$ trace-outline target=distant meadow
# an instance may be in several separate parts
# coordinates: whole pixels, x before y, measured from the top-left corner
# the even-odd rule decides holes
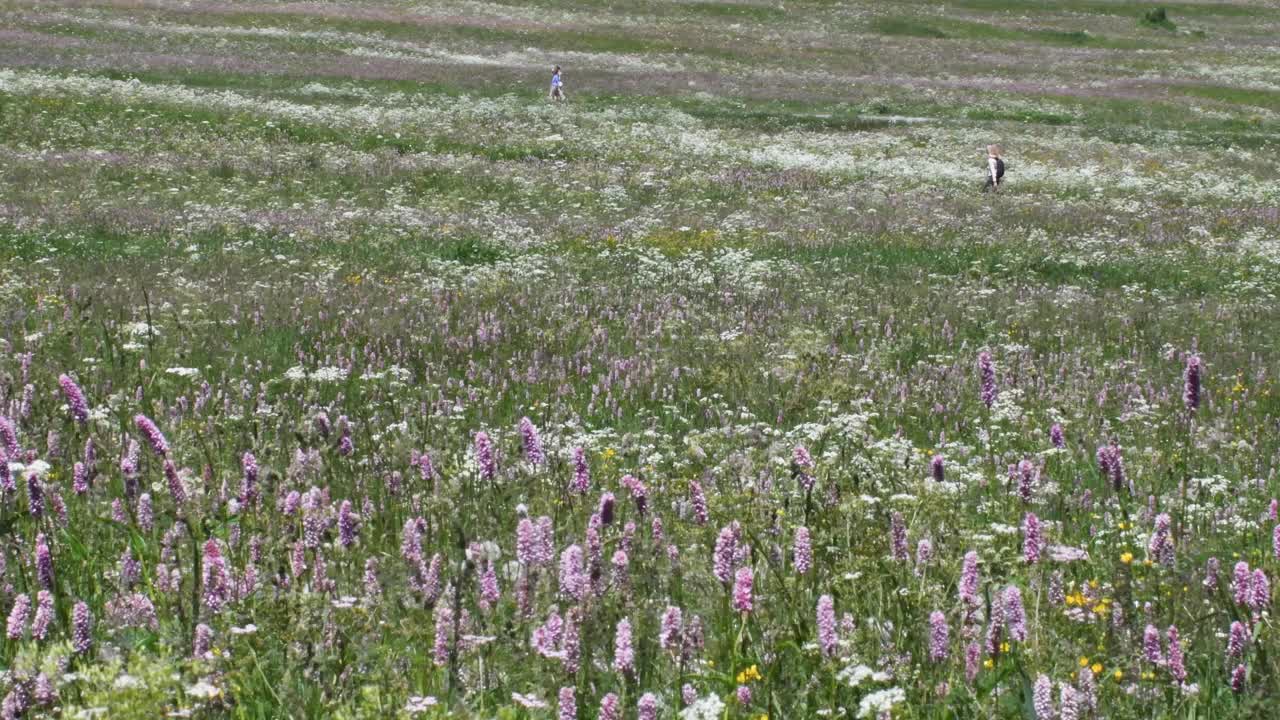
[[[1280,7],[1270,0],[1145,4],[1108,0],[851,0],[426,1],[5,0],[0,10],[0,500],[0,720],[75,719],[876,720],[1229,720],[1272,717],[1280,682],[1280,642],[1270,616],[1280,556]],[[999,193],[982,193],[989,143],[1002,145],[1007,171]],[[567,102],[548,99],[552,66],[562,65]]]

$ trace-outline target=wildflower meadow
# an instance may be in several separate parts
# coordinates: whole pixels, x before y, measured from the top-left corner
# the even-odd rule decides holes
[[[1280,562],[1280,12],[1276,0],[1183,0],[1160,7],[1117,0],[786,0],[352,0],[5,0],[0,10],[0,720],[48,718],[651,720],[1235,719],[1280,717],[1280,636],[1272,620]],[[1008,170],[997,192],[982,192],[989,144],[1001,144]],[[554,65],[563,67],[564,102],[547,97]]]

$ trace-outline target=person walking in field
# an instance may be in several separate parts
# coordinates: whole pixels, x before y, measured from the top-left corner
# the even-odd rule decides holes
[[[565,96],[564,92],[560,66],[556,65],[553,70],[551,81],[550,93],[549,97],[553,100],[558,102],[564,100]]]
[[[986,181],[984,188],[984,192],[998,192],[1001,185],[1003,176],[1005,172],[1005,164],[1002,158],[1002,150],[999,144],[992,144],[987,147],[988,154],[987,161],[988,167]]]

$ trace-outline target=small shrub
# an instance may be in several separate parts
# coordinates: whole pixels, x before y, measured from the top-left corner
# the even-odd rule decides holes
[[[1144,15],[1142,22],[1147,26],[1159,28],[1172,31],[1176,29],[1176,24],[1169,19],[1166,9],[1162,7],[1158,7],[1147,11]]]

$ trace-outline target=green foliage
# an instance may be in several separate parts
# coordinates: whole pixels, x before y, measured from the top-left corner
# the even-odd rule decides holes
[[[1145,26],[1171,31],[1177,30],[1177,26],[1169,17],[1167,11],[1164,7],[1156,7],[1145,12],[1142,18],[1142,22]]]

